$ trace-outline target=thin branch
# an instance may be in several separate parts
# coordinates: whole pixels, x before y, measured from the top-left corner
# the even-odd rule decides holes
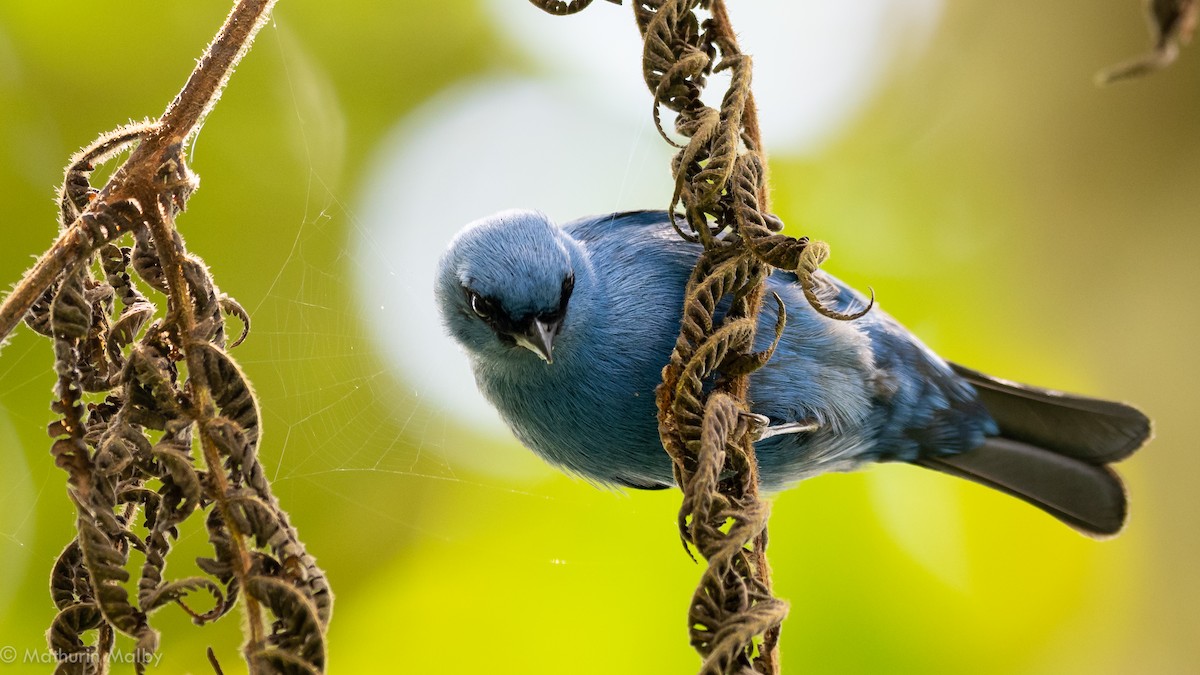
[[[161,119],[161,134],[171,141],[182,141],[194,133],[215,104],[234,69],[249,49],[255,36],[265,23],[276,0],[241,0],[231,12],[214,40],[209,46],[181,91],[168,107]]]
[[[173,146],[184,142],[195,134],[204,117],[216,102],[231,73],[249,48],[257,32],[265,22],[276,0],[239,0],[183,87],[162,116],[156,126],[115,173],[97,197],[23,277],[0,305],[0,350],[16,326],[37,300],[63,271],[78,264],[91,253],[92,243],[82,232],[81,222],[86,215],[98,212],[108,203],[150,190],[156,173]]]
[[[9,335],[37,300],[63,271],[78,264],[85,256],[86,247],[82,245],[79,229],[72,227],[66,230],[47,252],[41,256],[34,265],[21,279],[0,305],[0,350],[6,343]]]

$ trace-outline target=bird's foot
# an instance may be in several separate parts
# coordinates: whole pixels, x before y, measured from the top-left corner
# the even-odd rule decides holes
[[[752,413],[743,413],[745,419],[750,428],[750,432],[754,442],[776,436],[815,431],[820,427],[815,422],[807,421],[794,422],[771,426],[769,418],[763,415]]]

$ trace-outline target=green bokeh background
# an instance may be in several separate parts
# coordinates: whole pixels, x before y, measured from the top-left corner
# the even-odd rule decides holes
[[[1014,379],[1135,401],[1157,420],[1156,442],[1122,468],[1132,495],[1131,526],[1116,541],[1090,542],[1015,500],[902,465],[814,479],[775,500],[771,550],[777,594],[793,602],[781,644],[787,673],[1200,673],[1200,455],[1194,447],[1200,320],[1200,53],[1185,51],[1179,65],[1148,80],[1102,90],[1091,85],[1092,72],[1146,46],[1137,2],[949,1],[930,49],[889,79],[842,135],[815,158],[772,157],[777,210],[795,231],[828,240],[836,256],[826,267],[860,287],[873,286],[885,306],[945,356]],[[199,137],[192,164],[204,182],[179,224],[192,250],[208,260],[221,287],[253,312],[254,333],[235,354],[257,387],[267,428],[261,455],[306,542],[328,571],[338,597],[328,643],[333,672],[687,673],[699,663],[686,643],[685,610],[700,569],[683,554],[674,530],[675,492],[616,494],[558,475],[529,484],[447,470],[438,448],[467,443],[482,453],[501,441],[471,436],[422,406],[412,385],[394,380],[372,348],[356,310],[349,251],[356,197],[373,147],[405,113],[456,81],[494,71],[540,73],[469,1],[344,2],[284,0]],[[0,15],[0,283],[12,283],[56,234],[52,197],[67,157],[103,130],[162,111],[223,17],[227,2],[5,0]],[[26,650],[42,653],[52,610],[46,586],[50,564],[73,530],[63,479],[48,457],[51,346],[22,328],[0,356],[0,645],[18,649],[18,664],[0,665],[0,673],[48,672],[48,665],[22,664]],[[180,612],[168,608],[153,617],[163,632],[161,673],[209,672],[203,648],[213,645],[227,672],[239,672],[237,618],[194,629]],[[205,546],[202,532],[186,531],[168,573],[182,576]],[[472,188],[446,176],[446,199]],[[588,11],[626,11],[601,3]],[[517,0],[511,11],[537,11]]]

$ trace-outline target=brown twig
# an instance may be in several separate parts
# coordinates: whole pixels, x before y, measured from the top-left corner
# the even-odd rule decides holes
[[[80,241],[80,231],[73,227],[63,233],[50,249],[46,251],[26,273],[0,305],[0,349],[2,349],[12,331],[47,288],[67,269],[75,266],[84,258],[87,251]]]
[[[94,242],[84,235],[81,222],[84,215],[97,213],[103,205],[134,194],[144,194],[149,189],[158,170],[173,146],[181,144],[194,135],[207,112],[213,107],[224,85],[268,16],[276,0],[239,0],[183,87],[153,129],[112,177],[96,198],[22,278],[0,305],[0,348],[17,325],[37,300],[63,271],[78,265],[91,251]]]

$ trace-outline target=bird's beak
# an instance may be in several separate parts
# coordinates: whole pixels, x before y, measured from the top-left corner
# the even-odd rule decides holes
[[[558,331],[560,321],[547,322],[534,318],[529,327],[524,333],[514,336],[518,344],[532,351],[548,363],[553,363],[553,341]]]

